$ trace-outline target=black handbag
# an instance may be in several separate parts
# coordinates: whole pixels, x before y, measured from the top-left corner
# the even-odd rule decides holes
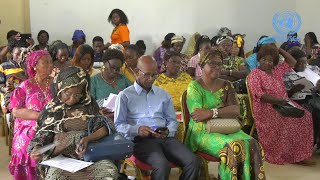
[[[283,105],[274,104],[273,107],[275,110],[283,116],[285,117],[289,117],[300,118],[304,116],[304,110],[298,108],[291,105],[291,104],[288,103]]]
[[[319,94],[317,94],[315,90],[312,92],[312,98],[309,102],[313,109],[317,109],[315,110],[320,111],[320,98]]]
[[[112,128],[109,128],[109,135],[94,142],[91,142],[88,144],[87,151],[85,152],[83,157],[85,161],[90,162],[94,162],[105,159],[114,160],[122,160],[128,158],[133,154],[133,150],[134,144],[132,141],[128,140],[119,133],[115,132]],[[88,132],[89,136],[92,132],[90,130],[92,126],[89,120],[88,127]]]
[[[247,94],[247,92],[246,79],[242,79],[232,82],[233,86],[234,86],[235,90],[238,94]]]

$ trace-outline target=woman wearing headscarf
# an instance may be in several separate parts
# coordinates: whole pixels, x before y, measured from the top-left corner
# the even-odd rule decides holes
[[[177,35],[173,37],[172,38],[171,40],[172,50],[180,54],[181,58],[182,58],[181,65],[181,71],[186,72],[188,67],[188,64],[189,60],[186,55],[182,54],[181,52],[183,48],[185,42],[185,38],[182,36],[177,36]]]
[[[193,152],[200,151],[221,159],[219,167],[219,176],[221,180],[229,180],[234,179],[251,180],[266,179],[265,173],[263,167],[263,159],[264,157],[263,150],[257,141],[247,134],[240,130],[240,131],[230,134],[211,133],[206,130],[208,120],[215,118],[238,118],[240,110],[239,105],[236,99],[236,94],[232,84],[228,81],[218,78],[223,65],[222,63],[223,57],[220,51],[212,49],[208,52],[201,52],[199,63],[202,69],[202,75],[196,80],[190,82],[187,88],[187,104],[190,114],[190,120],[185,141],[186,146]]]
[[[9,166],[10,173],[13,175],[15,180],[32,180],[37,179],[36,168],[36,162],[31,159],[29,154],[27,151],[27,147],[30,141],[34,136],[36,132],[36,119],[38,119],[40,112],[43,108],[52,98],[50,87],[53,79],[49,76],[53,68],[52,60],[48,51],[42,50],[31,52],[31,54],[26,58],[28,79],[20,84],[13,92],[10,99],[10,109],[15,119],[14,126],[14,135],[12,143],[12,157]]]
[[[184,53],[189,59],[193,57],[192,56],[194,55],[195,46],[197,41],[200,37],[201,35],[197,32],[193,34],[190,39],[185,52]]]
[[[85,71],[78,67],[70,67],[61,72],[53,79],[52,94],[54,95],[54,99],[49,103],[41,113],[37,122],[37,132],[35,136],[32,140],[29,146],[29,151],[31,151],[31,157],[38,161],[46,160],[56,156],[61,155],[76,159],[81,159],[86,151],[89,143],[97,140],[114,132],[110,120],[100,115],[99,108],[97,104],[90,95],[89,90],[89,77]],[[101,160],[86,168],[74,173],[69,172],[58,168],[50,167],[43,167],[39,166],[42,178],[50,180],[61,179],[113,179],[111,180],[117,179],[118,175],[116,166],[109,160]],[[37,153],[37,149],[54,142],[59,142],[59,144],[53,149],[42,154]],[[89,130],[88,129],[93,133],[89,135],[85,133]],[[90,128],[88,125],[90,123]]]
[[[248,71],[244,64],[244,60],[243,58],[236,55],[233,55],[232,52],[235,48],[239,54],[239,49],[237,45],[234,41],[232,37],[228,36],[218,36],[213,38],[212,37],[213,44],[212,44],[214,48],[218,48],[222,53],[224,58],[223,63],[223,71],[222,69],[220,78],[228,80],[233,82],[234,81],[241,79],[243,79],[248,75]]]
[[[73,42],[74,43],[70,46],[69,47],[70,57],[72,58],[74,55],[76,50],[79,46],[84,44],[86,41],[86,36],[82,30],[75,30],[73,34],[72,40]]]
[[[254,70],[255,69],[259,66],[259,63],[257,59],[257,56],[259,49],[265,45],[269,45],[270,44],[274,46],[276,46],[276,42],[274,38],[266,36],[262,36],[264,37],[260,38],[257,44],[257,46],[254,50],[254,54],[250,55],[245,61],[245,64],[250,71]]]

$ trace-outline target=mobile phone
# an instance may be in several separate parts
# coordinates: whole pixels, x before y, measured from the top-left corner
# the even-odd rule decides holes
[[[155,132],[160,133],[160,131],[165,131],[169,128],[165,127],[158,127],[155,131]]]
[[[19,40],[22,45],[20,46],[24,47],[28,47],[29,45],[27,42],[27,40],[31,38],[33,36],[30,34],[20,34],[21,39]]]

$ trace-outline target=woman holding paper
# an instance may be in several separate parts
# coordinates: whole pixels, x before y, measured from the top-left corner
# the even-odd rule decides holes
[[[49,76],[53,68],[53,63],[48,51],[42,50],[31,52],[31,54],[26,58],[28,79],[21,83],[13,92],[10,99],[10,109],[15,119],[14,124],[14,136],[12,142],[12,156],[9,165],[9,172],[13,175],[15,180],[32,180],[37,179],[36,168],[36,162],[32,159],[27,151],[27,148],[30,141],[34,136],[36,131],[36,120],[43,108],[52,98],[50,88],[53,79]]]
[[[38,124],[37,132],[34,139],[30,143],[29,148],[31,152],[31,158],[40,161],[46,160],[59,155],[64,155],[64,156],[80,160],[87,149],[88,143],[95,141],[105,136],[107,136],[113,127],[108,119],[101,116],[95,116],[100,114],[98,105],[91,97],[89,93],[89,78],[85,71],[77,67],[69,67],[56,76],[53,83],[52,93],[55,98],[46,107],[42,112],[37,122]],[[117,179],[118,175],[117,167],[109,160],[101,160],[86,168],[74,173],[68,172],[58,168],[50,167],[40,174],[47,179],[88,179],[99,179],[104,178]],[[48,151],[43,154],[38,153],[42,150],[41,147],[42,147],[55,142],[59,142],[55,148]],[[94,132],[90,135],[86,136],[88,128],[89,119],[92,119],[92,127],[89,127]]]
[[[282,49],[277,49],[275,46],[267,45],[260,48],[257,58],[260,65],[250,73],[247,79],[253,106],[253,113],[260,142],[264,148],[266,160],[270,163],[276,164],[295,163],[305,165],[312,165],[316,163],[311,158],[313,150],[313,124],[310,112],[304,110],[304,116],[300,118],[287,117],[283,116],[274,109],[272,105],[284,105],[290,102],[294,104],[297,108],[304,109],[296,103],[289,100],[283,80],[284,74],[292,70],[297,61],[288,53]],[[279,53],[285,58],[285,62],[279,63],[277,58]]]

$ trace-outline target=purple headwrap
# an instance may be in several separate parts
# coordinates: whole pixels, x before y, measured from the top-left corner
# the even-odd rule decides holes
[[[81,39],[85,39],[86,36],[82,30],[75,30],[73,34],[72,40],[74,41],[72,42],[76,42]]]
[[[36,71],[34,69],[36,66],[38,62],[42,57],[46,55],[50,55],[48,51],[46,50],[39,50],[31,52],[31,54],[27,56],[26,61],[27,66],[27,70],[28,78],[32,78],[35,77]]]
[[[298,41],[288,41],[288,44],[286,50],[288,50],[295,46],[301,47],[301,43]]]

